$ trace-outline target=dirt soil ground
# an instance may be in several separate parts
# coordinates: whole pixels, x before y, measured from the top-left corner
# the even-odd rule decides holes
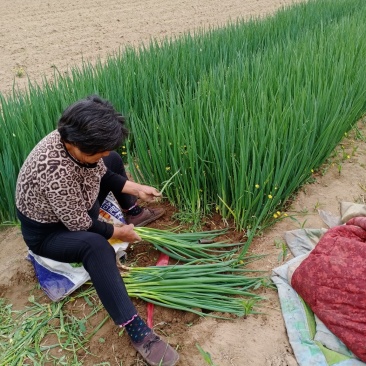
[[[164,0],[136,0],[132,2],[124,0],[109,0],[89,2],[42,0],[2,0],[0,7],[0,92],[4,94],[10,92],[13,84],[24,89],[28,78],[40,82],[44,76],[51,79],[55,68],[65,74],[71,66],[82,64],[82,59],[94,61],[98,58],[104,59],[120,47],[147,42],[152,38],[176,36],[195,29],[221,25],[238,17],[265,16],[292,2],[285,0],[183,0],[179,2]],[[169,337],[172,344],[177,346],[181,355],[180,366],[202,366],[207,365],[195,347],[196,342],[211,355],[216,366],[297,366],[286,332],[276,291],[267,289],[264,295],[269,299],[262,303],[261,310],[264,314],[226,321],[198,317],[191,314],[155,308],[155,325],[158,333]],[[314,181],[302,188],[286,212],[297,220],[288,218],[278,223],[255,240],[250,252],[268,255],[255,264],[256,268],[264,270],[270,275],[272,268],[281,264],[282,249],[275,244],[282,240],[284,232],[302,227],[319,228],[324,226],[318,215],[318,208],[338,214],[340,201],[364,202],[365,189],[366,145],[363,140],[348,137],[337,149],[327,165],[313,175]],[[18,228],[9,228],[0,232],[0,297],[6,297],[18,309],[26,305],[31,290],[47,303],[47,298],[35,290],[36,282],[31,265],[25,260],[26,248]],[[83,363],[88,366],[108,362],[112,365],[145,365],[130,346],[126,337],[119,337],[117,328],[109,320],[91,341],[91,350],[95,356],[86,356]],[[174,225],[168,213],[156,226]],[[141,314],[146,315],[146,303],[135,302]],[[223,226],[222,221],[212,219],[209,227]],[[241,238],[241,233],[232,232],[231,238],[237,241]],[[107,341],[102,344],[97,340],[102,337]],[[361,132],[366,131],[360,123]]]

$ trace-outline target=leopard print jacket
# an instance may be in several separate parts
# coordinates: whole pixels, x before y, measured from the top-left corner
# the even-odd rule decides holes
[[[31,219],[41,223],[53,223],[61,221],[70,231],[88,230],[92,225],[92,220],[88,213],[97,199],[101,178],[108,171],[101,158],[96,164],[86,166],[72,159],[61,140],[60,135],[57,130],[52,132],[39,142],[29,155],[19,173],[16,188],[16,206],[21,213]]]

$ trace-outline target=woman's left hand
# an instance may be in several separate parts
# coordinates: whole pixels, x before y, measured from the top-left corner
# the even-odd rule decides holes
[[[138,197],[142,200],[146,202],[152,202],[157,198],[161,197],[163,195],[155,188],[150,186],[142,185],[141,184],[141,189],[139,192]]]
[[[122,190],[123,193],[127,193],[136,196],[142,200],[146,202],[152,202],[157,198],[159,198],[163,195],[155,188],[150,186],[144,185],[129,181],[128,180]]]

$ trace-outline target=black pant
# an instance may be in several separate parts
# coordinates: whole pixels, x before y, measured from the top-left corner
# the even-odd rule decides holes
[[[82,262],[89,275],[98,295],[107,311],[116,324],[121,325],[132,319],[137,312],[127,293],[125,286],[116,264],[116,257],[114,249],[104,237],[95,233],[84,231],[69,231],[62,223],[48,224],[42,224],[28,218],[23,215],[18,210],[18,216],[21,222],[23,236],[28,246],[34,253],[57,261],[69,263],[78,263]],[[110,169],[119,174],[126,176],[121,157],[116,153],[112,152],[107,158],[104,158],[105,163]],[[113,192],[123,209],[133,206],[136,202],[136,198],[132,196],[118,192]],[[109,191],[108,187],[101,187],[98,199],[102,203]]]

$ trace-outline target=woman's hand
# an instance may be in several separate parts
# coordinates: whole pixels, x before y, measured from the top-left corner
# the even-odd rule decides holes
[[[142,200],[146,202],[152,202],[157,198],[161,197],[161,193],[155,188],[150,186],[142,185],[141,184],[141,188],[139,191],[138,197]]]
[[[142,240],[140,236],[134,231],[134,225],[132,224],[126,225],[128,224],[120,226],[118,225],[114,226],[114,230],[113,234],[111,238],[121,240],[125,242],[131,243],[135,242],[140,241]]]
[[[157,198],[161,197],[163,195],[155,188],[150,186],[144,185],[129,181],[127,181],[124,186],[122,190],[123,193],[126,193],[137,196],[137,197],[146,202],[152,202]]]

